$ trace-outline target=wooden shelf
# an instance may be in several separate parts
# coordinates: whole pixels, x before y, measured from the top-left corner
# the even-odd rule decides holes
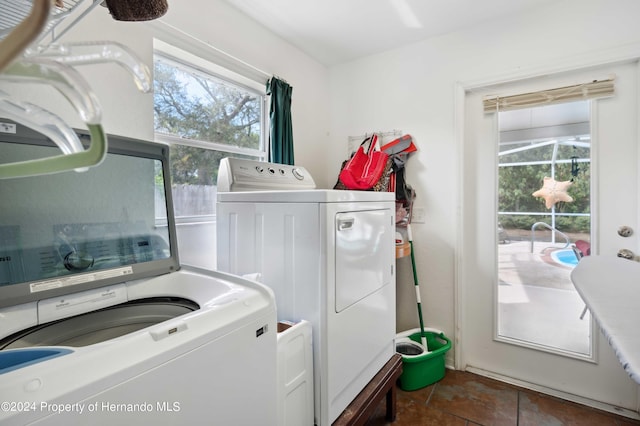
[[[400,258],[405,257],[410,255],[411,251],[411,247],[409,242],[406,242],[402,244],[396,244],[396,258]]]

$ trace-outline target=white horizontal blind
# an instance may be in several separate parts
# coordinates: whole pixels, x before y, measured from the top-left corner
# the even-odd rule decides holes
[[[577,101],[612,96],[614,95],[614,79],[608,79],[606,80],[594,81],[587,83],[552,89],[522,94],[501,97],[492,95],[484,98],[483,103],[485,113],[489,113],[498,111],[502,111],[546,105],[557,103]]]

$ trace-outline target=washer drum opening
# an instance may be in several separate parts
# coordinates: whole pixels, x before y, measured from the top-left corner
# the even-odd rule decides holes
[[[61,346],[80,347],[102,342],[130,333],[197,310],[199,306],[194,302],[187,299],[168,297],[157,297],[137,300],[68,318],[32,327],[13,334],[0,340],[0,350],[41,346]]]

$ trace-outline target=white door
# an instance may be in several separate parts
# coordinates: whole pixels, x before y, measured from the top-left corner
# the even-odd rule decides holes
[[[588,404],[600,402],[636,411],[638,402],[638,387],[626,374],[606,341],[594,325],[595,350],[593,360],[582,360],[498,341],[496,337],[497,257],[497,115],[483,113],[482,98],[486,95],[507,95],[561,87],[615,75],[615,97],[591,101],[592,168],[591,209],[591,230],[592,254],[614,255],[621,247],[638,251],[638,168],[638,63],[625,64],[538,78],[484,88],[467,90],[465,97],[465,124],[462,169],[462,227],[458,281],[459,334],[457,359],[460,368],[500,378]],[[637,232],[630,238],[622,238],[616,232],[621,225],[631,226]],[[559,330],[564,324],[556,324]]]

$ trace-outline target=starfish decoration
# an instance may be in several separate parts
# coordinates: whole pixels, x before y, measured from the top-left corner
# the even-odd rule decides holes
[[[572,202],[573,198],[567,193],[567,189],[572,185],[572,181],[564,181],[560,182],[550,177],[544,177],[543,187],[532,194],[534,197],[545,198],[545,206],[550,209],[554,204],[561,201],[568,202]]]

